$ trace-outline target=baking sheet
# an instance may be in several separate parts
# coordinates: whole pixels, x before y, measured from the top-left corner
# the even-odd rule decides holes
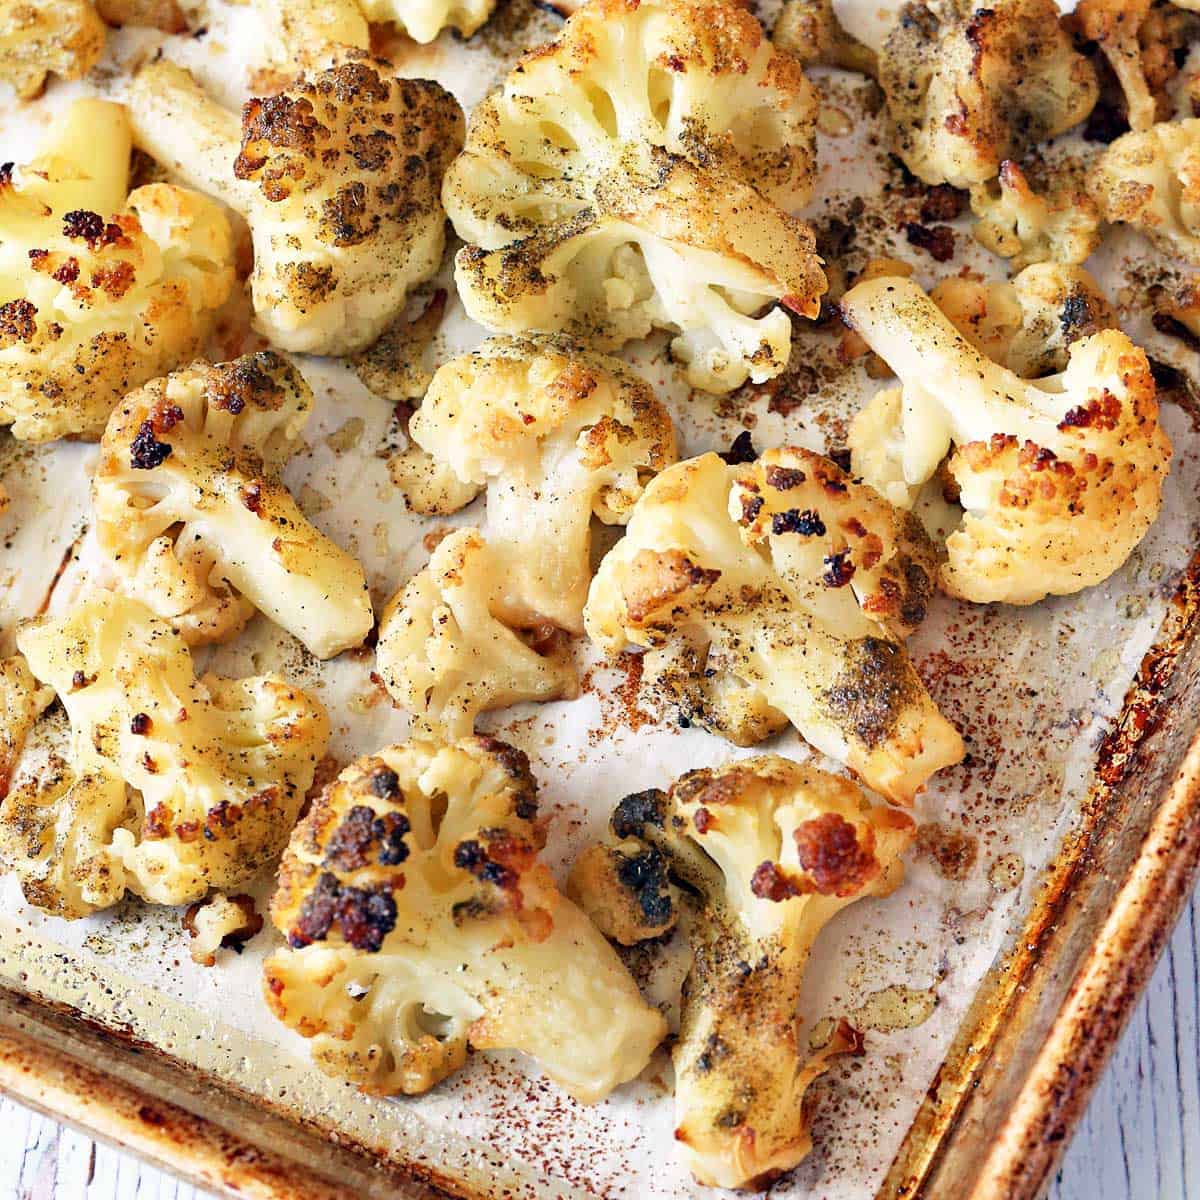
[[[811,964],[801,1011],[818,1038],[825,1019],[846,1014],[867,1036],[866,1056],[839,1063],[817,1087],[816,1151],[772,1195],[849,1200],[874,1194],[986,970],[1027,913],[1041,877],[1074,822],[1099,739],[1156,631],[1176,579],[1200,538],[1200,435],[1182,410],[1167,406],[1162,418],[1177,448],[1161,519],[1121,571],[1099,589],[1025,609],[974,608],[940,597],[910,649],[936,700],[967,737],[968,759],[938,777],[921,800],[922,842],[903,887],[888,900],[858,902],[825,929]],[[661,1052],[639,1082],[592,1109],[574,1104],[517,1055],[475,1055],[462,1073],[419,1100],[369,1101],[309,1068],[304,1043],[270,1018],[259,994],[260,964],[276,937],[264,930],[241,957],[224,952],[211,970],[192,964],[178,911],[133,903],[74,924],[44,917],[23,904],[14,880],[0,883],[0,971],[129,1030],[284,1109],[319,1120],[368,1145],[420,1158],[511,1192],[664,1198],[699,1192],[673,1160],[669,1064]],[[654,709],[623,669],[607,667],[582,644],[577,650],[586,689],[578,700],[492,713],[482,724],[529,753],[551,823],[548,858],[559,871],[601,827],[626,791],[664,784],[685,768],[724,761],[739,751]],[[302,448],[284,476],[313,520],[363,561],[377,605],[423,563],[430,529],[477,520],[477,507],[450,520],[414,518],[389,482],[385,453],[400,442],[391,406],[371,396],[346,369],[324,360],[300,359],[318,402]],[[626,355],[672,408],[686,453],[725,447],[745,427],[759,449],[786,441],[819,449],[842,444],[846,420],[878,384],[837,362],[835,336],[798,325],[792,372],[781,380],[716,400],[680,386],[659,339]],[[0,652],[8,649],[15,620],[38,611],[69,552],[49,604],[60,609],[88,575],[102,576],[86,534],[87,477],[96,452],[87,446],[22,447],[1,436],[0,471],[13,503],[0,520]],[[1000,277],[1004,266],[973,243],[962,220],[955,262],[940,266],[904,241],[901,226],[921,202],[900,193],[861,77],[813,72],[823,97],[821,182],[808,214],[820,222],[864,197],[851,263],[882,252],[913,262],[923,284],[965,268]],[[404,735],[408,722],[371,680],[369,657],[318,664],[290,637],[260,618],[234,643],[205,655],[208,666],[230,675],[279,669],[320,695],[334,720],[333,754],[343,761]],[[122,71],[158,47],[196,70],[230,104],[245,97],[254,67],[238,50],[263,44],[253,11],[214,3],[192,21],[205,35],[173,38],[131,30],[116,36],[99,89],[119,99]],[[393,45],[406,74],[432,74],[470,105],[495,81],[514,52],[557,29],[556,17],[515,0],[475,40]],[[1145,242],[1115,237],[1094,264],[1131,330],[1146,334],[1145,281],[1165,276]],[[0,115],[5,159],[29,153],[43,118],[81,89],[57,87],[33,108],[8,105]],[[655,958],[637,955],[633,964],[652,995],[668,996],[685,964],[677,945]],[[435,364],[482,338],[453,300],[429,358]],[[1183,344],[1153,333],[1153,353],[1196,375],[1200,362]],[[845,11],[856,30],[876,42],[885,23],[874,5],[860,3]],[[235,311],[218,341],[225,355],[248,347]],[[802,759],[808,752],[793,735],[767,747]]]

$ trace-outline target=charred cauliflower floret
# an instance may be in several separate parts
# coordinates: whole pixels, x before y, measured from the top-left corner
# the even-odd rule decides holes
[[[1066,178],[1041,195],[1035,192],[1018,165],[1007,159],[1001,164],[997,180],[972,186],[970,194],[971,209],[978,220],[973,229],[974,238],[995,254],[1011,260],[1013,269],[1020,270],[1029,265],[1047,261],[1077,265],[1085,261],[1100,244],[1100,211],[1084,185]]]
[[[914,839],[912,819],[884,805],[872,806],[860,788],[846,780],[772,754],[685,774],[668,791],[629,795],[616,809],[610,826],[618,844],[587,853],[573,875],[572,886],[603,922],[608,912],[641,912],[649,931],[668,923],[678,900],[663,879],[679,881],[696,900],[691,936],[694,963],[683,991],[680,1034],[674,1049],[676,1142],[699,1184],[762,1189],[805,1157],[812,1146],[804,1094],[834,1053],[861,1050],[861,1038],[843,1022],[829,1045],[806,1061],[799,1039],[798,1001],[809,953],[823,926],[844,907],[861,897],[888,895],[903,879],[901,856]]]
[[[1105,219],[1113,223],[1126,223],[1149,237],[1162,251],[1200,265],[1200,117],[1181,121],[1160,123],[1143,132],[1131,132],[1115,140],[1099,159],[1091,178],[1091,191]]]
[[[97,544],[112,564],[123,592],[145,604],[193,645],[234,637],[256,609],[300,639],[313,654],[325,659],[362,642],[374,622],[364,571],[355,560],[309,523],[278,476],[310,414],[312,394],[297,370],[274,351],[263,351],[223,364],[196,363],[131,393],[115,410],[103,438],[92,491]]]
[[[927,0],[905,5],[881,52],[879,80],[885,94],[894,147],[909,169],[926,183],[967,187],[995,177],[1004,159],[1016,159],[1038,142],[1062,132],[1086,118],[1097,101],[1098,85],[1092,64],[1074,49],[1061,25],[1055,0],[1000,0],[985,7],[970,0]]]
[[[266,18],[275,40],[274,57],[286,62],[313,62],[342,47],[370,48],[370,24],[391,24],[418,43],[432,42],[442,29],[452,28],[466,38],[475,32],[488,20],[497,0],[256,0],[256,4]]]
[[[1158,424],[1154,382],[1146,356],[1118,330],[1104,330],[1072,344],[1063,374],[1029,382],[980,354],[913,281],[883,277],[854,287],[841,300],[842,318],[893,368],[903,387],[881,391],[853,421],[849,438],[855,472],[898,504],[911,505],[919,489],[937,473],[943,461],[963,511],[961,522],[949,535],[939,581],[950,594],[978,602],[1033,603],[1050,594],[1070,594],[1104,580],[1122,564],[1156,518],[1171,455],[1171,444]]]
[[[276,676],[231,679],[208,675],[197,679],[184,641],[140,603],[111,593],[93,592],[66,615],[42,617],[21,627],[16,639],[35,676],[55,689],[72,724],[67,754],[53,756],[44,770],[21,779],[0,808],[0,844],[5,865],[16,873],[30,902],[63,916],[78,917],[115,903],[128,890],[154,903],[179,904],[202,898],[210,888],[229,889],[244,884],[273,861],[285,844],[330,733],[328,719],[316,700]]]
[[[804,315],[815,316],[825,284],[811,229],[782,211],[805,203],[815,174],[815,97],[795,59],[772,48],[754,17],[741,6],[721,0],[594,0],[573,15],[557,40],[530,52],[472,115],[465,150],[446,174],[444,203],[459,235],[469,243],[456,256],[457,285],[470,315],[493,331],[566,331],[607,350],[661,328],[677,333],[672,346],[692,385],[719,392],[777,375],[788,362],[792,325],[776,301]]]
[[[831,0],[785,0],[772,33],[772,39],[777,48],[789,52],[803,65],[831,66],[860,72],[874,78],[878,72],[877,54],[847,32],[839,20]]]
[[[1081,267],[1047,262],[1031,265],[1007,282],[985,282],[954,275],[937,284],[929,296],[980,353],[1023,378],[1036,378],[1066,370],[1071,346],[1082,338],[1118,326],[1116,315],[1095,279]]]
[[[159,183],[126,192],[131,143],[127,113],[119,104],[81,99],[55,120],[52,136],[32,163],[0,167],[0,262],[4,267],[0,289],[0,424],[10,424],[15,437],[39,442],[68,435],[97,438],[115,404],[127,391],[196,354],[215,322],[216,312],[236,286],[232,238],[227,218],[217,204],[190,190]]]
[[[772,715],[783,714],[815,748],[854,769],[874,790],[908,804],[932,774],[962,758],[963,742],[929,697],[898,639],[922,621],[936,571],[935,551],[920,525],[818,454],[789,448],[767,452],[758,462],[731,467],[711,453],[668,469],[649,484],[622,540],[605,557],[593,581],[585,614],[588,635],[610,654],[637,647],[648,649],[646,672],[653,677],[664,650],[673,668],[680,664],[679,645],[691,654],[675,683],[694,720],[745,745],[772,731]]]
[[[270,913],[289,945],[266,960],[266,996],[279,1019],[311,1040],[318,1067],[376,1094],[423,1093],[463,1065],[469,1047],[513,1049],[533,1055],[549,1076],[582,1102],[596,1101],[643,1069],[667,1028],[661,1015],[646,1004],[616,954],[578,908],[558,891],[549,870],[537,860],[546,834],[537,822],[536,786],[524,755],[501,741],[471,737],[453,744],[414,740],[353,762],[318,799],[291,837]]]
[[[12,86],[20,99],[31,99],[43,92],[47,75],[53,74],[65,80],[81,79],[89,73],[103,53],[106,37],[105,27],[89,0],[0,0],[0,79]]]
[[[439,194],[445,166],[462,145],[462,112],[453,97],[433,81],[398,78],[390,62],[349,51],[342,63],[298,78],[278,95],[249,101],[243,109],[240,133],[237,118],[211,100],[187,71],[162,59],[141,69],[130,86],[130,105],[137,144],[194,185],[217,194],[248,220],[254,244],[252,291],[256,328],[281,350],[334,355],[353,353],[374,341],[404,306],[409,289],[436,273],[444,250],[445,222]]]
[[[389,691],[423,720],[458,737],[471,732],[476,713],[520,701],[575,695],[575,678],[554,631],[581,634],[591,568],[591,524],[593,516],[608,524],[625,524],[649,477],[677,459],[671,418],[648,385],[613,358],[583,349],[560,335],[525,338],[497,337],[440,368],[409,428],[414,447],[393,461],[393,473],[417,511],[446,513],[486,489],[486,515],[483,531],[459,531],[440,543],[431,562],[389,606],[380,627],[379,670]],[[459,491],[429,482],[447,470]],[[538,653],[533,644],[546,643],[550,653]]]

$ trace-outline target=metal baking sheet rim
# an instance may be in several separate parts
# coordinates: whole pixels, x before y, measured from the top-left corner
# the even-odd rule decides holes
[[[928,1196],[969,1200],[1023,1200],[1037,1196],[1055,1167],[1200,872],[1200,558],[1197,554],[1179,587],[1158,643],[1148,653],[1100,754],[1101,767],[1079,830],[1060,855],[1013,951],[992,969],[878,1194],[896,1200]],[[415,1163],[383,1164],[364,1149],[331,1144],[330,1132],[270,1113],[262,1103],[102,1024],[23,990],[19,979],[0,979],[0,1091],[217,1192],[262,1200],[324,1200],[336,1197],[482,1197],[478,1186]],[[1087,919],[1099,930],[1072,959],[1070,944]],[[1127,864],[1106,862],[1104,855],[1119,856],[1122,840],[1137,847]]]

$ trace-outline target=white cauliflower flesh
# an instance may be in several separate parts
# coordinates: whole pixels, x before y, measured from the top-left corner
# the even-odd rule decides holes
[[[1068,177],[1058,182],[1043,196],[1036,193],[1017,164],[1007,160],[1002,163],[996,180],[972,186],[970,193],[972,212],[979,218],[972,231],[976,239],[993,253],[1011,260],[1013,269],[1020,270],[1032,264],[1048,261],[1076,265],[1084,262],[1099,245],[1101,220],[1098,206],[1081,183],[1077,184]]]
[[[557,40],[530,52],[472,115],[465,150],[447,173],[443,195],[447,212],[467,246],[457,253],[456,281],[470,316],[494,331],[566,331],[607,350],[661,327],[677,334],[671,346],[693,386],[720,392],[782,372],[790,355],[791,321],[775,302],[812,317],[826,288],[811,229],[784,212],[807,201],[815,171],[815,97],[796,60],[772,48],[752,14],[725,0],[594,0],[574,13]]]
[[[683,775],[669,790],[631,794],[617,806],[610,825],[617,845],[599,847],[600,866],[593,851],[587,852],[571,879],[592,912],[640,912],[648,934],[670,924],[681,897],[669,884],[680,882],[695,899],[691,936],[693,963],[683,990],[680,1034],[674,1048],[676,1144],[700,1185],[762,1190],[802,1160],[811,1148],[806,1090],[836,1053],[861,1050],[862,1038],[843,1022],[828,1046],[806,1059],[800,1040],[798,1004],[809,953],[822,928],[844,907],[863,897],[888,895],[903,879],[902,856],[916,833],[911,818],[884,805],[873,805],[851,781],[770,754]]]
[[[451,28],[467,38],[487,22],[497,0],[256,0],[256,5],[266,18],[274,39],[273,57],[284,62],[315,62],[343,47],[369,48],[371,24],[392,25],[418,43],[431,43],[443,29]]]
[[[47,75],[53,74],[64,80],[82,79],[96,65],[104,50],[107,30],[89,0],[0,0],[0,79],[12,86],[20,99],[31,99],[43,92]]]
[[[1099,95],[1093,65],[1074,49],[1061,24],[1056,0],[999,0],[984,7],[971,0],[920,0],[905,5],[881,52],[879,81],[885,93],[894,148],[909,169],[926,183],[967,187],[995,177],[1004,159],[1018,159],[1040,141],[1062,132],[1088,117]]]
[[[1060,373],[1068,366],[1070,346],[1093,333],[1118,327],[1116,315],[1095,279],[1084,268],[1048,262],[1031,265],[1007,282],[985,282],[959,276],[950,276],[935,287],[929,296],[977,351],[1025,379]]]
[[[104,435],[92,491],[97,543],[114,568],[121,590],[173,625],[190,645],[229,639],[257,609],[296,636],[316,656],[325,659],[361,643],[374,624],[364,571],[358,562],[310,524],[278,476],[310,414],[313,395],[295,367],[273,351],[261,351],[224,364],[198,363],[150,383],[126,397],[114,412]]]
[[[978,602],[1034,603],[1049,594],[1070,594],[1104,580],[1122,564],[1156,518],[1171,455],[1170,441],[1159,426],[1154,382],[1146,356],[1121,331],[1106,329],[1071,344],[1066,369],[1059,375],[1029,382],[980,354],[914,282],[892,276],[857,285],[840,302],[842,317],[895,372],[903,386],[880,392],[854,420],[849,438],[855,472],[898,504],[912,505],[920,488],[935,476],[944,460],[963,518],[948,538],[939,581],[950,594]]]
[[[413,741],[353,762],[319,798],[291,837],[270,913],[290,945],[266,960],[266,998],[278,1018],[310,1039],[318,1067],[375,1094],[423,1093],[464,1064],[469,1047],[519,1050],[536,1058],[548,1075],[578,1100],[593,1102],[642,1071],[667,1028],[662,1016],[642,1000],[635,983],[603,937],[572,902],[560,894],[548,869],[537,860],[545,835],[537,815],[536,788],[525,754],[491,738],[470,738],[454,743]]]
[[[136,144],[196,186],[214,193],[247,218],[254,245],[253,297],[256,329],[282,350],[331,355],[349,354],[371,344],[403,309],[410,288],[437,273],[444,249],[445,219],[439,196],[445,166],[462,145],[462,112],[453,97],[435,82],[400,78],[390,63],[351,50],[336,66],[295,79],[281,94],[247,102],[240,120],[210,99],[187,71],[167,61],[151,62],[137,74],[129,90]]]
[[[713,453],[668,468],[648,485],[623,538],[604,558],[591,587],[584,620],[590,637],[611,655],[633,647],[650,650],[647,673],[655,672],[654,656],[688,647],[690,674],[678,683],[695,720],[744,744],[772,730],[767,707],[784,715],[815,748],[854,769],[873,789],[901,803],[909,804],[931,775],[963,757],[962,739],[939,711],[914,670],[898,637],[920,622],[933,587],[936,555],[920,524],[823,457],[787,447],[769,452],[758,462],[730,468]],[[738,721],[745,715],[744,695],[733,713],[722,705],[729,677],[761,698],[748,729]]]
[[[68,752],[14,787],[0,809],[0,843],[5,863],[18,876],[32,904],[74,918],[115,903],[128,890],[154,903],[179,904],[202,898],[210,888],[230,889],[246,883],[272,862],[284,846],[330,735],[327,716],[316,700],[276,676],[230,679],[209,675],[196,679],[186,644],[140,603],[110,593],[94,591],[66,615],[42,617],[21,627],[16,640],[35,677],[55,689],[72,724]]]
[[[0,168],[0,425],[9,424],[15,437],[39,442],[65,436],[98,437],[116,402],[130,389],[194,356],[214,326],[217,312],[235,288],[234,251],[229,222],[218,204],[188,189],[157,183],[126,193],[131,144],[127,113],[121,106],[98,100],[78,100],[59,117],[39,156],[26,165]]]
[[[1163,252],[1200,265],[1200,117],[1180,121],[1160,123],[1143,132],[1130,132],[1115,140],[1102,155],[1091,174],[1090,189],[1106,221],[1127,224],[1145,234]]]

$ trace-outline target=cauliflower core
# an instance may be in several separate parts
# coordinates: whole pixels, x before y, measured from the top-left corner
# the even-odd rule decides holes
[[[127,391],[195,354],[213,327],[217,311],[236,286],[232,238],[227,219],[217,204],[190,190],[159,183],[126,192],[131,144],[127,113],[119,104],[81,99],[56,118],[51,138],[30,164],[0,167],[0,424],[9,424],[17,438],[39,442],[65,436],[98,437],[114,405]]]
[[[79,80],[89,73],[104,52],[106,29],[89,0],[0,0],[0,78],[13,87],[19,99],[26,100],[41,95],[48,75],[54,74],[65,80]]]
[[[915,837],[912,819],[884,805],[873,806],[852,782],[771,754],[743,760],[718,770],[696,770],[683,775],[668,792],[650,791],[625,797],[610,822],[616,844],[587,851],[572,876],[572,887],[607,932],[615,932],[606,917],[613,912],[638,912],[648,933],[671,925],[680,897],[666,880],[679,881],[695,899],[695,916],[690,929],[694,963],[684,987],[679,1038],[674,1047],[676,1143],[699,1184],[760,1190],[801,1161],[812,1148],[804,1093],[835,1053],[861,1050],[861,1037],[843,1022],[829,1045],[806,1061],[800,1043],[797,1007],[809,953],[823,926],[844,907],[863,896],[887,896],[903,879],[901,856]],[[624,932],[636,934],[637,919]]]
[[[615,359],[583,349],[560,335],[525,338],[497,337],[440,368],[409,428],[414,447],[393,461],[393,474],[418,512],[452,512],[486,488],[486,519],[483,529],[454,532],[439,544],[430,563],[392,602],[380,626],[379,671],[390,691],[415,714],[457,737],[470,732],[478,712],[524,700],[574,696],[578,687],[555,632],[583,633],[583,610],[591,577],[591,524],[593,516],[608,524],[625,524],[649,477],[676,460],[674,428],[651,388]]]
[[[1154,382],[1145,354],[1117,330],[1107,329],[1072,343],[1063,374],[1028,382],[980,354],[913,281],[882,277],[854,287],[839,305],[843,318],[897,374],[903,387],[881,391],[853,421],[849,437],[855,471],[897,504],[910,507],[921,487],[935,476],[944,460],[963,519],[946,540],[947,561],[940,570],[940,583],[950,594],[978,602],[1033,603],[1050,594],[1070,594],[1108,578],[1125,560],[1156,518],[1171,454],[1170,442],[1158,424]]]
[[[983,8],[972,0],[929,0],[907,4],[880,52],[879,81],[885,94],[894,147],[908,168],[926,183],[967,187],[995,177],[1004,159],[1018,159],[1038,142],[1062,132],[1088,117],[1097,100],[1098,86],[1093,65],[1073,48],[1054,0],[997,0]]]
[[[614,952],[578,908],[559,893],[548,870],[537,859],[545,837],[537,818],[536,787],[524,754],[492,738],[470,738],[450,744],[422,740],[389,747],[354,763],[320,796],[292,836],[270,911],[289,944],[266,960],[266,999],[279,1019],[311,1040],[318,1067],[376,1094],[423,1093],[464,1064],[469,1047],[518,1049],[535,1057],[551,1077],[579,1100],[593,1102],[642,1071],[667,1028],[660,1014],[648,1006]]]
[[[190,645],[236,636],[257,609],[299,638],[312,653],[324,659],[361,643],[374,624],[363,568],[308,522],[277,475],[309,417],[313,395],[291,363],[270,350],[221,364],[196,363],[131,393],[115,410],[104,435],[92,490],[97,542],[117,573],[121,589],[177,629]]]
[[[1093,172],[1089,187],[1106,221],[1127,224],[1140,231],[1168,255],[1176,255],[1193,264],[1200,264],[1200,117],[1180,121],[1159,123],[1143,132],[1131,132],[1115,140],[1102,155]]]
[[[557,40],[532,51],[472,114],[465,150],[447,173],[443,194],[447,212],[467,246],[456,257],[456,282],[470,316],[494,331],[567,331],[607,350],[662,327],[678,334],[671,346],[692,385],[719,392],[777,375],[788,362],[792,329],[786,312],[768,308],[778,300],[802,315],[815,316],[825,284],[811,229],[781,210],[807,201],[815,171],[815,97],[795,59],[775,51],[747,10],[721,0],[595,0],[574,13]]]
[[[130,104],[137,145],[195,185],[218,195],[247,219],[255,246],[252,288],[256,329],[282,350],[331,355],[349,354],[369,345],[402,310],[409,290],[438,271],[444,247],[444,213],[438,196],[445,166],[462,145],[462,113],[453,97],[433,81],[398,78],[391,63],[349,50],[341,63],[311,75],[301,75],[279,95],[249,101],[243,109],[240,136],[236,117],[214,103],[186,70],[164,60],[145,65],[130,85]]]
[[[275,676],[230,679],[209,675],[197,679],[184,641],[140,603],[109,593],[93,592],[67,615],[42,617],[21,627],[16,640],[35,677],[55,689],[71,721],[68,757],[54,755],[43,771],[19,780],[0,807],[0,850],[31,903],[62,916],[78,917],[116,903],[127,889],[153,903],[178,904],[202,898],[210,888],[229,889],[243,885],[273,861],[286,841],[329,736],[328,718],[317,701]]]
[[[713,453],[672,466],[650,483],[633,513],[626,535],[604,559],[592,584],[584,619],[590,637],[611,654],[634,646],[647,648],[646,673],[666,675],[696,721],[743,744],[758,740],[790,721],[818,750],[852,767],[874,790],[907,805],[934,772],[962,758],[963,741],[936,708],[898,639],[922,621],[937,567],[933,547],[918,522],[823,458],[803,449],[771,450],[757,462],[730,468]]]

